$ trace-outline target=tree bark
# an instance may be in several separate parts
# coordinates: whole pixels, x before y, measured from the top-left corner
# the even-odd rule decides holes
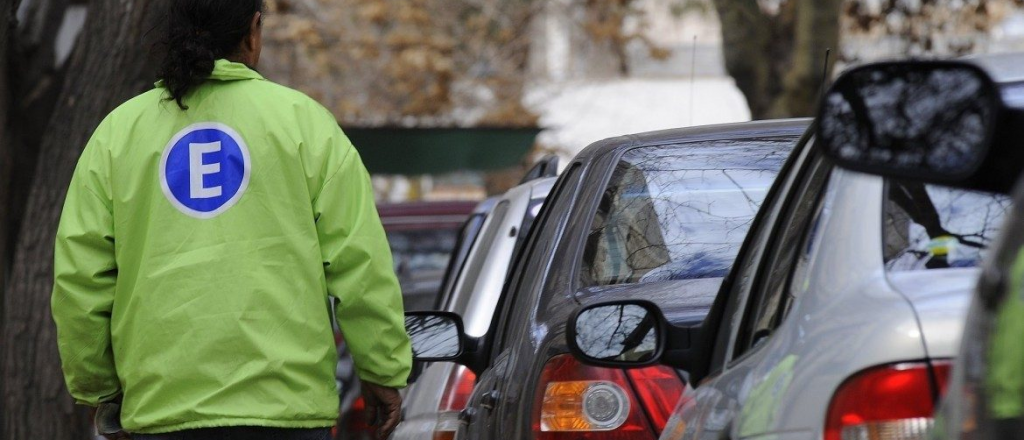
[[[74,405],[65,388],[56,347],[56,334],[49,307],[52,278],[53,241],[67,186],[82,149],[101,119],[118,104],[149,87],[154,78],[150,48],[144,38],[156,23],[160,2],[137,0],[96,0],[91,2],[87,22],[69,63],[61,94],[42,140],[35,179],[29,192],[25,220],[16,243],[14,265],[4,299],[0,367],[3,379],[2,400],[4,417],[0,438],[17,439],[87,439],[90,424],[86,412]]]
[[[756,0],[714,0],[721,21],[726,68],[747,100],[753,119],[761,119],[812,115],[816,109],[825,49],[837,48],[839,37],[839,21],[842,0],[784,0],[777,13],[769,14],[763,11]]]
[[[8,56],[16,10],[19,4],[19,0],[0,0],[0,298],[4,290],[3,286],[7,278],[8,258],[8,227],[10,215],[8,204],[11,194],[11,184],[10,179],[13,169],[13,143],[8,129],[9,109],[12,100],[12,96],[8,73],[9,67]],[[2,313],[2,306],[0,306],[0,313]],[[0,423],[2,423],[2,416],[0,416]]]
[[[747,100],[753,119],[762,119],[766,116],[771,103],[772,61],[770,57],[770,50],[773,22],[761,10],[756,0],[715,0],[715,6],[720,18],[723,38],[722,44],[726,70],[733,78],[736,84]]]
[[[838,48],[839,38],[839,20],[843,0],[789,0],[797,2],[797,19],[791,67],[787,70],[783,78],[784,87],[780,95],[775,98],[770,115],[777,117],[810,116],[816,112],[821,88],[830,74],[836,58],[839,54]],[[833,51],[826,67],[825,53],[829,48]]]
[[[11,30],[11,40],[6,59],[10,66],[8,80],[11,102],[8,122],[9,156],[10,172],[0,176],[0,184],[7,188],[9,198],[4,202],[5,216],[0,221],[4,222],[8,246],[12,246],[23,219],[29,190],[33,178],[41,143],[63,83],[63,69],[55,64],[56,40],[71,0],[34,0],[26,3],[23,21]],[[14,250],[8,247],[4,249],[8,259]]]

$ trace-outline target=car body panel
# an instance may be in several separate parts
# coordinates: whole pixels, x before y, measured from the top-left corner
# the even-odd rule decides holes
[[[912,304],[918,316],[930,358],[953,358],[957,354],[971,296],[980,274],[980,268],[959,268],[897,273],[889,273],[889,280],[893,287],[904,295]]]

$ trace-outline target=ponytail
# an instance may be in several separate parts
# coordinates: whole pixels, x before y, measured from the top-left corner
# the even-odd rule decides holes
[[[170,0],[164,40],[165,53],[159,74],[169,94],[168,100],[174,100],[183,111],[188,109],[183,100],[187,94],[205,81],[213,72],[215,61],[235,54],[245,38],[249,36],[252,16],[264,10],[263,0]]]

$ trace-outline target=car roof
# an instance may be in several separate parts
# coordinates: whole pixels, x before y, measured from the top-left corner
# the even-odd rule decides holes
[[[377,207],[382,224],[387,231],[401,231],[431,229],[458,229],[474,210],[478,203],[474,201],[440,201],[438,202],[417,202],[381,204]]]
[[[1024,52],[1018,53],[1010,53],[978,55],[962,58],[962,60],[976,65],[980,67],[988,73],[996,83],[1003,84],[1020,82],[1024,81]]]
[[[494,197],[490,197],[480,202],[476,206],[472,211],[471,215],[486,215],[493,209],[497,202],[499,197],[495,196]]]
[[[812,118],[795,118],[699,126],[646,132],[611,138],[593,143],[576,156],[576,161],[589,161],[613,151],[645,146],[664,145],[702,141],[782,136],[788,135],[799,136],[803,134],[811,123]]]
[[[556,177],[546,177],[542,178],[539,178],[526,183],[531,188],[531,199],[545,199],[550,192],[558,178]]]

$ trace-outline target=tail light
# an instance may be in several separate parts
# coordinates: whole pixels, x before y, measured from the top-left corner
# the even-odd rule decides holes
[[[470,370],[464,366],[458,365],[452,371],[449,377],[438,408],[438,424],[433,436],[433,440],[452,440],[459,424],[458,415],[466,406],[476,381],[476,375]]]
[[[675,372],[666,368],[657,367],[631,371],[628,375],[623,370],[585,366],[568,355],[559,355],[549,360],[541,374],[534,406],[537,410],[533,424],[534,438],[540,440],[588,439],[593,440],[655,439],[682,392],[682,384]],[[637,391],[642,388],[664,386],[665,390],[649,390]]]
[[[672,414],[684,392],[684,384],[674,370],[665,366],[657,366],[640,369],[627,370],[627,374],[639,399],[652,423],[656,433],[660,434],[664,429],[669,418]]]
[[[933,414],[937,400],[945,390],[950,368],[948,361],[930,364],[925,362],[888,365],[865,370],[855,375],[842,384],[833,397],[826,417],[825,440],[914,440],[927,438],[933,424]]]
[[[372,428],[366,419],[365,412],[365,401],[361,395],[353,403],[345,420],[345,425],[343,430],[339,428],[341,438],[346,438],[350,435],[356,435],[363,434],[368,437],[372,432]]]

